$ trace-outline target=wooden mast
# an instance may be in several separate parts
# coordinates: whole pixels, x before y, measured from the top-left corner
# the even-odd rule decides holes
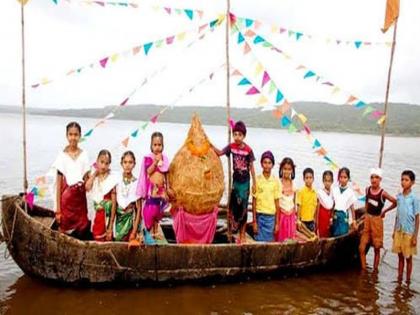
[[[385,141],[386,126],[388,119],[388,105],[390,86],[392,69],[395,49],[396,43],[396,39],[398,20],[398,16],[395,21],[394,29],[392,46],[391,51],[390,62],[388,72],[388,76],[386,92],[384,108],[384,112],[385,118],[382,124],[381,133],[380,155],[379,158],[379,168],[382,168],[383,162],[384,145]]]
[[[26,91],[25,86],[26,88],[25,77],[25,40],[24,17],[24,9],[25,1],[21,0],[20,2],[21,6],[21,40],[22,62],[22,132],[23,142],[22,140],[23,148],[23,192],[26,194],[28,190],[27,169],[27,159],[26,136]],[[27,203],[25,203],[25,212],[27,209]]]
[[[227,130],[228,136],[227,140],[229,145],[231,142],[231,131],[230,120],[231,116],[230,107],[230,66],[229,43],[230,19],[230,0],[227,0],[226,19],[225,39],[226,55],[226,99],[227,121]],[[227,216],[228,240],[230,241],[232,240],[231,221],[230,196],[232,188],[231,160],[231,156],[228,159],[228,195],[227,212]]]

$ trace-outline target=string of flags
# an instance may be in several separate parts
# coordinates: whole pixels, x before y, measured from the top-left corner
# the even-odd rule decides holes
[[[263,27],[269,29],[272,34],[279,34],[284,36],[297,42],[304,40],[316,40],[323,43],[329,44],[333,44],[337,46],[341,46],[352,47],[358,49],[366,47],[380,46],[391,47],[393,42],[385,41],[370,41],[358,39],[349,40],[343,39],[338,39],[333,37],[325,36],[318,36],[304,32],[295,30],[274,24],[269,25],[268,23],[259,20],[243,17],[235,16],[236,20],[236,24],[240,27],[252,28],[255,32]]]
[[[303,80],[310,79],[315,82],[331,89],[331,94],[334,95],[340,92],[347,96],[346,104],[352,106],[356,109],[362,111],[362,117],[368,117],[375,121],[380,125],[383,124],[386,118],[384,112],[377,110],[364,101],[350,93],[345,91],[335,84],[317,73],[301,63],[294,70],[302,72],[302,76]],[[268,48],[282,55],[287,60],[291,61],[292,57],[279,48],[274,45],[263,37],[252,30],[248,28],[244,33],[240,32],[238,27],[236,25],[235,33],[238,32],[237,42],[242,43],[247,38],[251,40],[253,45],[259,45],[263,47]],[[250,44],[245,43],[244,50],[244,54],[247,54],[251,49]],[[237,18],[233,15],[233,21]]]
[[[223,22],[225,16],[219,16],[218,18],[194,28],[189,31],[185,31],[153,41],[148,42],[137,45],[129,49],[111,54],[87,65],[76,67],[66,72],[65,77],[71,76],[93,69],[105,69],[124,58],[129,58],[140,55],[148,56],[151,52],[153,50],[174,44],[176,42],[183,42],[189,35],[193,33],[200,39],[204,38],[206,33],[208,30],[212,31]],[[50,84],[58,79],[43,77],[40,82],[32,84],[32,88],[36,88]]]

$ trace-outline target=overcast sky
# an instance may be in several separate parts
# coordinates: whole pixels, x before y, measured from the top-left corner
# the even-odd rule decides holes
[[[25,8],[26,18],[26,39],[27,85],[39,82],[42,77],[57,78],[52,84],[35,89],[28,88],[27,97],[28,105],[32,107],[76,108],[97,107],[120,103],[138,85],[155,70],[167,64],[167,69],[155,77],[131,98],[129,104],[149,103],[158,104],[170,104],[198,81],[224,62],[224,28],[220,27],[190,48],[185,48],[190,40],[160,49],[152,49],[147,57],[141,54],[131,58],[124,58],[104,69],[97,68],[69,77],[63,76],[67,71],[99,60],[105,56],[197,26],[215,18],[224,11],[226,2],[221,0],[200,0],[140,1],[141,7],[137,9],[90,6],[78,4],[77,0],[70,4],[62,0],[56,5],[50,0],[30,0]],[[255,49],[255,55],[269,71],[278,86],[290,101],[316,100],[339,104],[347,99],[347,94],[331,95],[331,89],[309,80],[302,80],[303,73],[295,70],[296,63],[305,65],[345,90],[368,102],[382,102],[384,98],[390,48],[384,45],[356,49],[345,45],[326,44],[324,40],[294,40],[285,35],[271,34],[269,26],[259,29],[262,35],[292,56],[292,61],[287,61],[277,54],[260,47]],[[392,40],[392,29],[385,35],[380,31],[384,18],[386,0],[232,0],[232,12],[238,15],[252,18],[323,38],[383,42]],[[420,18],[420,0],[402,0],[390,101],[420,104]],[[0,105],[19,105],[21,101],[20,78],[20,7],[16,0],[1,0],[0,5]],[[200,105],[225,106],[225,74],[220,69],[212,80],[182,98],[176,105]],[[237,45],[236,36],[231,39],[231,65],[252,76],[253,55],[244,57]],[[184,16],[168,15],[161,11],[153,11],[151,4],[182,8],[201,9],[205,11],[203,18],[190,21]],[[232,83],[232,106],[255,107],[255,97],[244,97],[244,90],[237,86],[235,79]]]

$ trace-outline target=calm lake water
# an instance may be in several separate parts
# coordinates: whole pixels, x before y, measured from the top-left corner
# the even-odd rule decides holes
[[[396,283],[397,257],[390,252],[394,213],[390,213],[385,220],[385,255],[377,275],[372,273],[362,274],[356,269],[343,271],[321,272],[308,275],[290,276],[283,279],[265,279],[234,283],[211,283],[196,286],[186,285],[145,288],[91,289],[55,287],[25,276],[11,258],[5,259],[5,244],[0,244],[0,314],[126,314],[130,313],[151,314],[295,314],[333,314],[337,313],[360,314],[420,314],[420,262],[417,256],[414,261],[413,279],[410,285]],[[273,151],[278,163],[283,156],[291,156],[297,165],[296,186],[302,185],[301,172],[307,166],[314,167],[316,174],[316,186],[321,185],[321,174],[326,167],[321,159],[312,153],[311,145],[303,134],[289,134],[282,130],[250,128],[246,140],[254,150],[258,161],[262,152],[268,149]],[[369,182],[368,169],[378,164],[379,136],[315,132],[315,134],[337,164],[351,168],[353,180],[363,187]],[[72,118],[37,116],[28,116],[28,168],[31,187],[35,178],[46,173],[58,152],[65,146],[65,126]],[[0,194],[15,193],[22,190],[22,170],[21,117],[13,114],[0,114]],[[394,195],[399,191],[399,180],[401,171],[406,168],[413,169],[420,178],[420,138],[387,137],[386,145],[383,186]],[[109,148],[113,154],[113,169],[119,171],[119,159],[125,148],[121,147],[120,142],[143,123],[139,122],[114,120],[97,129],[83,146],[89,152],[92,160],[100,149]],[[182,145],[189,125],[159,123],[151,126],[136,138],[130,140],[129,149],[134,151],[138,159],[149,150],[150,134],[157,129],[165,134],[165,153],[171,158]],[[206,132],[215,146],[222,147],[226,144],[226,127],[205,126]],[[78,119],[85,131],[95,125],[96,119]],[[39,202],[46,205],[51,204],[51,199],[47,198]],[[419,185],[413,189],[420,196]],[[367,261],[372,262],[371,252]]]

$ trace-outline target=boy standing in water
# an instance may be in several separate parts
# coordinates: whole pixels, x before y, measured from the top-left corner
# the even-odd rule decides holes
[[[244,141],[247,131],[245,124],[241,121],[237,121],[232,129],[234,142],[231,143],[222,150],[214,149],[219,156],[223,155],[230,156],[232,153],[233,165],[233,182],[229,207],[232,214],[231,223],[233,232],[240,231],[240,236],[239,241],[242,243],[245,239],[245,232],[247,220],[248,203],[250,190],[250,180],[252,176],[252,192],[255,193],[255,187],[256,183],[255,176],[255,172],[253,163],[255,159],[253,151]]]
[[[401,184],[403,191],[397,195],[397,212],[393,236],[393,246],[392,251],[398,254],[399,261],[398,270],[398,280],[402,282],[404,267],[404,259],[407,263],[406,276],[406,281],[409,282],[411,278],[412,268],[412,256],[417,254],[417,241],[419,228],[420,214],[420,206],[418,197],[412,192],[412,187],[415,182],[415,175],[413,171],[409,170],[404,170],[401,175]]]
[[[374,270],[377,271],[378,269],[380,258],[380,250],[383,246],[383,219],[386,213],[395,208],[397,204],[395,198],[391,196],[381,188],[382,170],[378,168],[374,168],[370,170],[370,178],[371,186],[366,188],[366,199],[365,206],[366,212],[364,222],[364,227],[359,246],[359,251],[362,269],[366,270],[366,247],[370,242],[374,248]],[[383,209],[387,200],[392,203],[389,207],[383,211]]]
[[[317,195],[316,191],[312,187],[314,179],[314,172],[312,168],[307,168],[303,171],[303,175],[305,186],[300,189],[297,194],[298,218],[310,231],[315,232],[315,214],[317,206]]]

